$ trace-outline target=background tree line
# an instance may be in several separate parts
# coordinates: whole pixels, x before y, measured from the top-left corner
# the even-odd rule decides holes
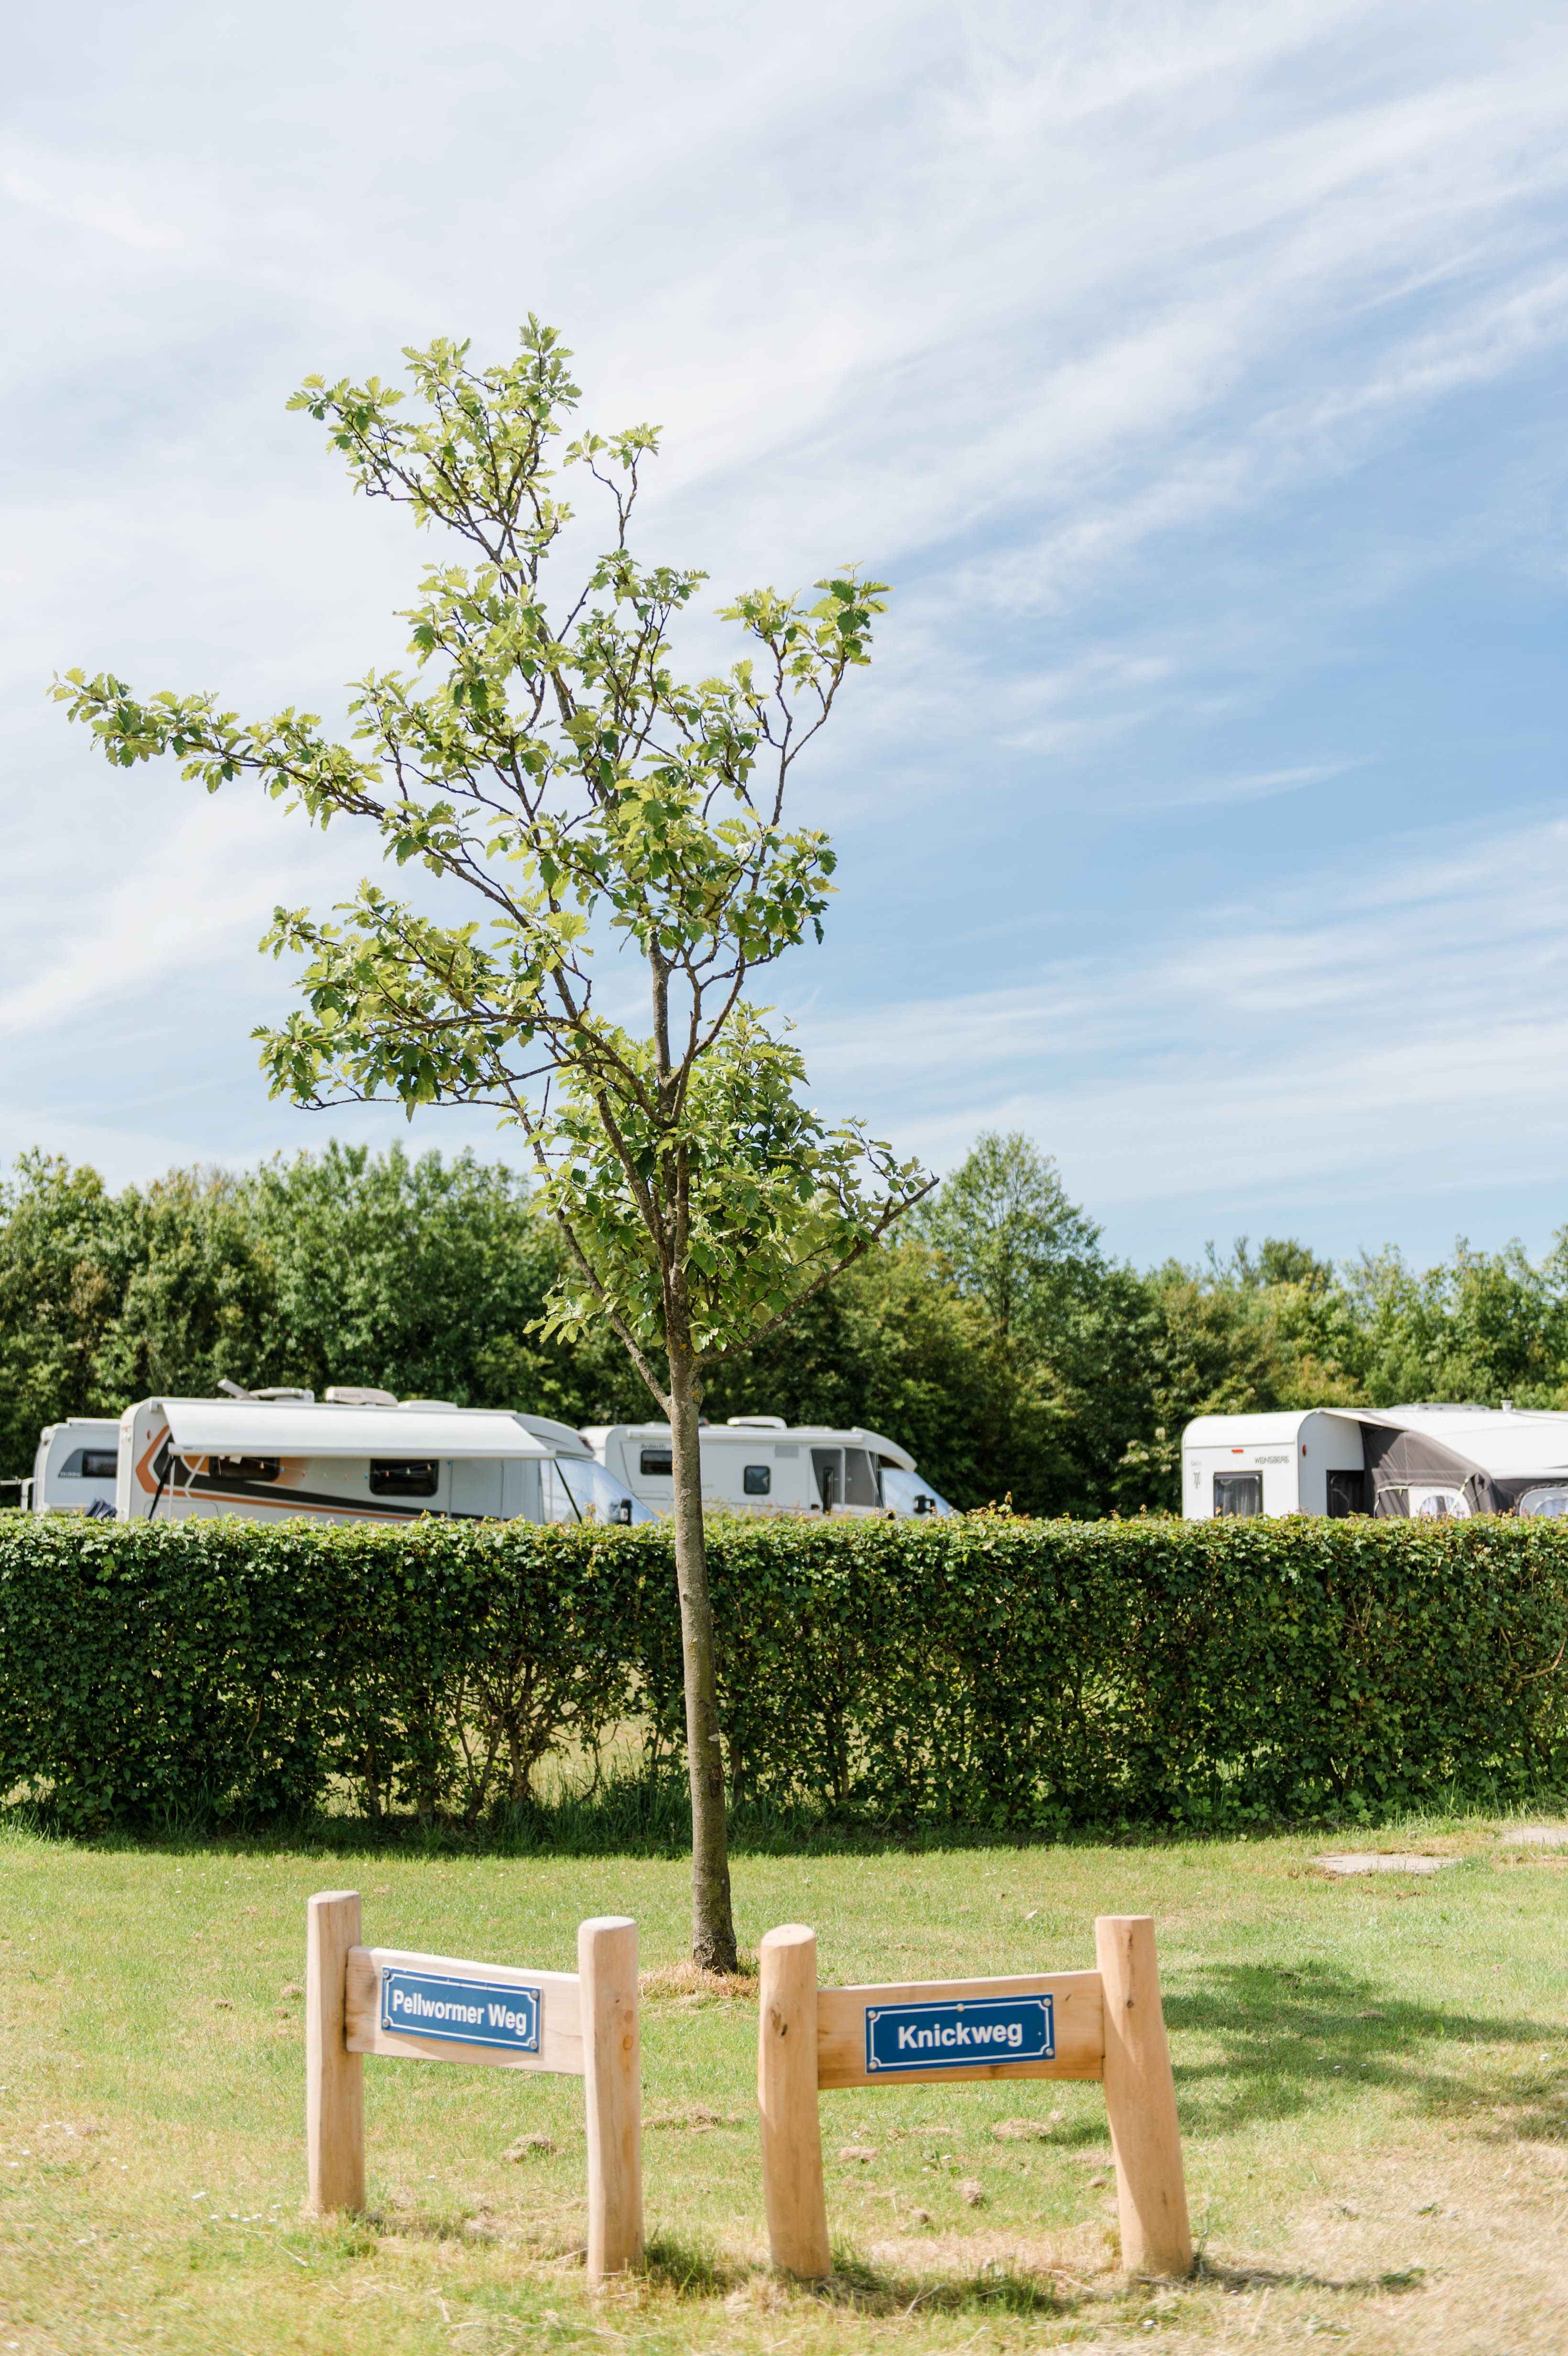
[[[1140,1272],[1104,1253],[1099,1228],[1066,1197],[1053,1167],[1022,1135],[987,1135],[894,1242],[859,1263],[762,1348],[713,1372],[706,1413],[777,1412],[791,1420],[863,1424],[901,1439],[935,1484],[960,1506],[1005,1497],[1029,1513],[1093,1515],[1176,1505],[1180,1430],[1194,1413],[1421,1398],[1568,1406],[1568,1229],[1539,1264],[1516,1245],[1416,1270],[1393,1248],[1337,1268],[1288,1239]],[[513,1406],[578,1423],[647,1417],[652,1406],[613,1336],[569,1345],[534,1332],[560,1261],[556,1235],[518,1175],[503,1164],[335,1146],[240,1173],[191,1169],[112,1194],[91,1169],[30,1153],[0,1192],[0,1472],[27,1473],[42,1425],[69,1414],[111,1413],[158,1391],[205,1395],[223,1375],[247,1385],[359,1383],[471,1405]]]

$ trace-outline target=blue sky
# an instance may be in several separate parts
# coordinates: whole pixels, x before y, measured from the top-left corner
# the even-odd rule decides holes
[[[566,333],[594,423],[656,418],[667,433],[641,544],[732,587],[799,584],[850,557],[898,585],[877,663],[802,786],[801,814],[833,830],[842,862],[827,947],[798,955],[772,992],[797,1022],[818,1098],[944,1168],[990,1123],[1030,1131],[1119,1250],[1143,1261],[1242,1233],[1297,1232],[1325,1251],[1546,1239],[1568,1215],[1568,838],[1563,658],[1568,546],[1568,17],[1532,5],[538,5],[165,7],[18,18],[1,118],[5,577],[0,1155],[37,1145],[94,1162],[115,1181],[324,1141],[325,1120],[267,1102],[248,1033],[287,1003],[287,974],[254,954],[272,905],[339,897],[365,861],[348,829],[322,838],[241,789],[210,800],[167,771],[109,772],[44,696],[54,669],[110,667],[142,687],[212,687],[240,709],[342,709],[342,682],[397,656],[422,547],[400,518],[353,500],[316,428],[283,408],[303,374],[392,371],[401,345],[451,331],[499,357],[531,308]],[[485,1118],[332,1117],[336,1133],[505,1151]]]

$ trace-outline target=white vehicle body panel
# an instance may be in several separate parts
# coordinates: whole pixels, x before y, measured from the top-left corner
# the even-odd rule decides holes
[[[421,1404],[371,1407],[293,1401],[165,1398],[139,1402],[121,1419],[115,1510],[119,1519],[237,1517],[245,1519],[406,1522],[425,1515],[554,1521],[646,1518],[631,1497],[606,1478],[580,1434],[543,1419]]]
[[[703,1426],[699,1438],[704,1505],[767,1516],[817,1514],[844,1518],[952,1513],[953,1509],[918,1474],[912,1456],[896,1442],[862,1428],[786,1427],[781,1419],[756,1418]],[[641,1501],[665,1515],[674,1510],[670,1427],[664,1422],[585,1427],[584,1434],[600,1463]]]
[[[1353,1417],[1324,1410],[1199,1418],[1185,1430],[1182,1446],[1182,1509],[1184,1518],[1207,1519],[1214,1517],[1214,1477],[1243,1472],[1260,1474],[1263,1484],[1263,1514],[1270,1517],[1294,1513],[1326,1515],[1329,1471],[1360,1473],[1365,1461],[1360,1424]]]
[[[40,1435],[33,1472],[32,1508],[35,1512],[83,1511],[97,1501],[113,1508],[116,1491],[116,1472],[101,1470],[103,1460],[114,1458],[119,1445],[119,1423],[112,1419],[73,1418],[46,1428]]]

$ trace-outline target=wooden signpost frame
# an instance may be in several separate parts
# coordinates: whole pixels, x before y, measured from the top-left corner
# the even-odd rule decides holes
[[[641,2098],[636,1925],[625,1917],[593,1918],[580,1925],[576,1974],[545,1972],[361,1944],[361,1897],[355,1891],[327,1891],[311,1897],[307,1909],[306,2025],[308,2207],[316,2215],[364,2208],[363,2057],[368,2054],[581,2075],[585,2093],[588,2188],[587,2278],[595,2286],[609,2274],[640,2268],[645,2254],[641,2170]],[[387,1970],[538,1992],[537,2051],[526,2051],[387,2029],[381,2012],[382,1973]]]
[[[821,2088],[970,2083],[1022,2077],[1102,2081],[1115,2165],[1123,2264],[1131,2274],[1189,2275],[1193,2260],[1173,2080],[1160,1997],[1152,1916],[1108,1916],[1096,1919],[1094,1970],[966,1981],[825,1988],[817,1985],[816,1933],[808,1926],[786,1925],[765,1934],[761,1948],[758,2087],[770,2251],[776,2267],[802,2277],[823,2277],[832,2273],[822,2164],[818,2094]],[[1051,2059],[899,2064],[895,2075],[869,2070],[868,2015],[910,2008],[979,2007],[982,2014],[1049,1995],[1055,2029]]]

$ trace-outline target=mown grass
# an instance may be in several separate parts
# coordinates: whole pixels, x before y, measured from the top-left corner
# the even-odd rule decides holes
[[[0,1841],[0,2351],[484,2351],[600,2340],[660,2351],[1045,2346],[1283,2349],[1313,2335],[1349,2349],[1487,2355],[1568,2345],[1568,1952],[1563,1938],[1568,1855],[1506,1847],[1490,1823],[1456,1818],[1383,1830],[1367,1845],[1433,1847],[1461,1860],[1434,1878],[1329,1882],[1312,1867],[1321,1838],[739,1856],[734,1879],[743,1941],[791,1918],[817,1925],[825,1976],[842,1980],[1085,1965],[1097,1911],[1157,1914],[1201,2272],[1188,2286],[1128,2286],[1118,2273],[1104,2106],[1094,2087],[1042,2084],[835,2093],[821,2100],[837,2279],[816,2294],[777,2284],[766,2271],[754,2106],[755,2003],[746,1980],[709,1988],[686,1969],[687,1870],[671,1858],[380,1852],[197,1842],[73,1847],[14,1829]],[[369,2213],[329,2227],[303,2221],[303,1908],[313,1889],[358,1885],[371,1939],[568,1968],[581,1915],[624,1911],[642,1926],[648,2275],[592,2300],[582,2286],[583,2144],[579,2083],[421,2064],[367,2063]]]

